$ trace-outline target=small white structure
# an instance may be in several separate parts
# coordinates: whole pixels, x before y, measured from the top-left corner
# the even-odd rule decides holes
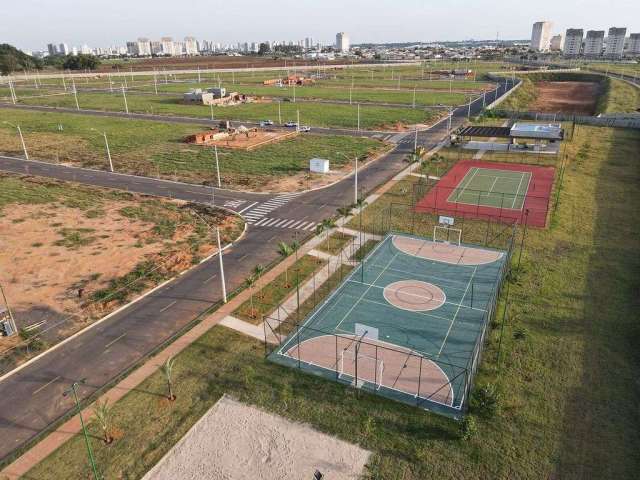
[[[562,125],[559,123],[539,124],[541,123],[515,123],[510,130],[510,137],[513,138],[539,139],[550,140],[563,140],[563,134]]]
[[[310,171],[314,173],[318,173],[325,174],[329,173],[330,166],[329,161],[330,160],[318,158],[312,158],[310,161]]]

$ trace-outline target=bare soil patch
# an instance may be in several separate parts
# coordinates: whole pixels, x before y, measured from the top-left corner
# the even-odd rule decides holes
[[[531,107],[532,110],[545,113],[566,113],[575,114],[592,115],[596,113],[597,102],[601,92],[601,86],[595,82],[585,82],[563,81],[559,82],[545,81],[535,83],[537,96]]]
[[[187,433],[142,480],[151,480],[187,478],[194,479],[271,479],[288,480],[311,479],[317,469],[325,478],[335,480],[354,480],[360,477],[371,453],[359,447],[317,431],[308,426],[294,422],[223,396]]]

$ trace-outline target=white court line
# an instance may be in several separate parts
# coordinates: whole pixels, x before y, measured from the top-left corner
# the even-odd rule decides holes
[[[524,204],[526,199],[526,194],[528,191],[532,176],[533,175],[529,172],[521,172],[523,173],[523,177],[522,177],[520,182],[521,183],[524,176],[526,173],[529,176],[526,188],[524,192],[525,194],[525,199],[523,199],[523,206],[518,209],[521,210],[524,208]],[[514,209],[515,201],[520,193],[520,184],[519,185],[516,194],[514,197],[514,201],[512,204],[512,209]]]
[[[480,169],[477,167],[471,167],[475,170],[474,171],[472,175],[469,179],[466,184],[461,191],[456,192],[457,188],[452,194],[455,194],[455,201],[454,199],[452,203],[458,203],[458,197],[459,199],[466,189],[471,183]],[[450,196],[447,200],[449,202],[450,200]],[[463,177],[463,181],[464,183],[464,179]],[[468,176],[468,171],[467,174]],[[466,174],[465,177],[466,179]]]
[[[457,317],[460,310],[460,305],[456,311],[446,335],[443,341],[440,349],[437,355],[438,358],[441,354],[443,350],[449,335],[455,322]],[[472,282],[474,277],[477,270],[477,266],[476,266],[470,278],[466,289],[460,302],[462,304]]]
[[[396,252],[392,257],[387,264],[387,267],[383,269],[373,282],[361,295],[358,300],[354,303],[348,311],[338,323],[335,328],[339,328],[343,321],[347,318],[360,302],[377,281],[379,280],[389,266],[395,259],[400,252]],[[360,268],[363,268],[362,264]]]

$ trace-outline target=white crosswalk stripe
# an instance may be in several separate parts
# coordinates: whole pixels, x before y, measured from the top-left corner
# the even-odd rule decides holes
[[[296,193],[288,193],[279,195],[263,203],[260,203],[242,214],[249,224],[255,224],[260,221],[270,213],[275,210],[287,204],[302,193],[298,192]],[[262,222],[260,226],[267,226],[267,222]]]
[[[309,231],[315,228],[317,224],[316,222],[304,221],[292,219],[280,218],[273,218],[265,217],[254,223],[254,226],[259,227],[266,227],[283,228],[301,230]]]

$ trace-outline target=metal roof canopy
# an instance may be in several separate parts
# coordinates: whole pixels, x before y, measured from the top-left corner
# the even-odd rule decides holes
[[[477,137],[485,137],[508,138],[510,137],[511,129],[508,127],[486,126],[468,126],[459,131],[458,134],[460,136]]]

